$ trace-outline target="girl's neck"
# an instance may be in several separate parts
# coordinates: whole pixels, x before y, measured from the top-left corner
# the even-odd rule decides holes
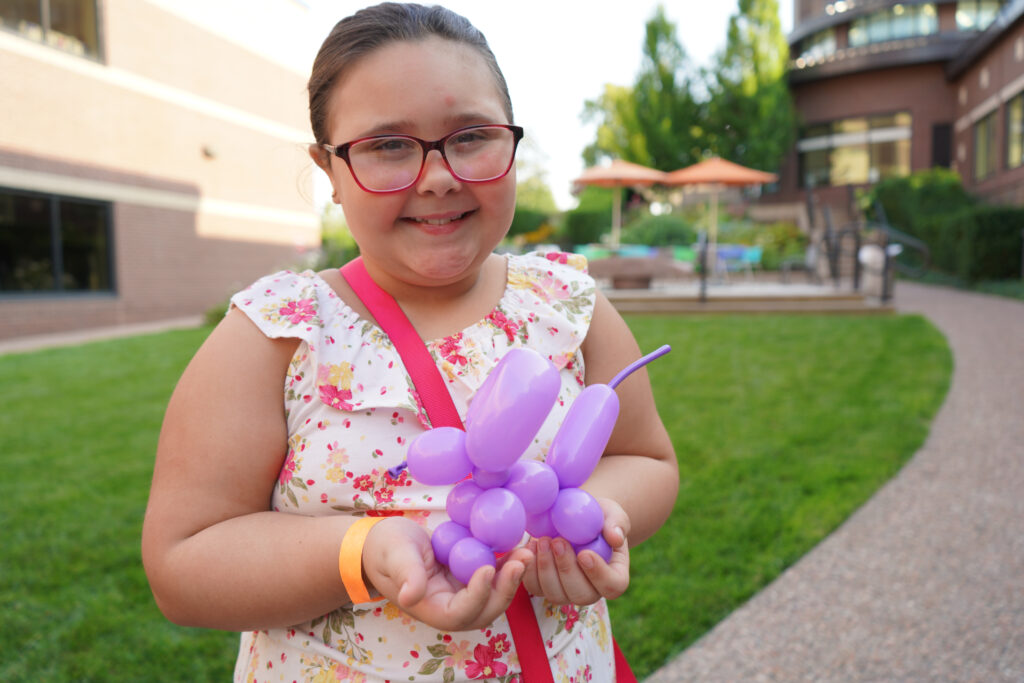
[[[364,258],[367,271],[377,284],[394,297],[423,339],[428,340],[440,338],[453,334],[484,318],[494,307],[503,295],[507,280],[506,261],[504,257],[492,254],[475,271],[456,281],[434,286],[424,286],[405,281],[390,274]]]

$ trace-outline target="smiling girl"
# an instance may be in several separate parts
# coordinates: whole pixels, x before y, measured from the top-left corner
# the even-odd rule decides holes
[[[450,487],[427,486],[391,469],[404,460],[408,443],[431,424],[395,348],[336,268],[318,273],[285,271],[263,278],[233,297],[231,310],[193,358],[172,396],[162,430],[143,534],[143,557],[154,596],[165,615],[178,624],[243,631],[235,675],[237,680],[519,680],[522,669],[505,613],[521,584],[528,592],[555,680],[615,680],[615,668],[605,599],[619,596],[629,584],[629,547],[654,534],[672,510],[677,488],[676,460],[642,370],[618,386],[621,414],[601,461],[585,486],[605,511],[604,537],[615,551],[608,563],[590,550],[578,554],[562,539],[529,539],[494,567],[484,566],[463,586],[433,557],[429,533],[447,518],[444,502]],[[309,84],[313,160],[329,177],[370,278],[397,301],[430,352],[462,418],[474,393],[509,349],[526,346],[553,360],[560,372],[560,398],[524,457],[542,460],[572,401],[587,384],[604,383],[641,354],[626,325],[587,275],[581,258],[564,254],[496,255],[493,251],[508,231],[515,209],[515,150],[524,132],[514,124],[507,85],[483,36],[463,18],[439,7],[387,3],[361,11],[339,22],[320,49]],[[355,580],[339,576],[339,548],[358,535]]]

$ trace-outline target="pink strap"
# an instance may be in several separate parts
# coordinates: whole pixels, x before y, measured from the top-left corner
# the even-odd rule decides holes
[[[342,275],[359,298],[391,340],[403,362],[430,420],[431,427],[449,426],[464,429],[463,425],[446,386],[426,346],[394,298],[377,285],[367,272],[361,257],[357,257],[341,268]]]
[[[422,340],[396,301],[373,281],[367,272],[361,258],[357,257],[341,268],[341,274],[395,346],[412,380],[433,427],[445,426],[464,427],[437,366]],[[520,585],[506,613],[522,672],[522,682],[527,683],[554,683],[543,639],[532,603],[526,589]],[[636,683],[636,678],[613,638],[617,682],[622,683]]]

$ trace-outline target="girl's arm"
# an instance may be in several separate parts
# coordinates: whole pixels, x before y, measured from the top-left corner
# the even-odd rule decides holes
[[[151,493],[143,528],[142,551],[147,575],[158,606],[170,620],[180,624],[239,631],[293,625],[318,617],[350,602],[339,575],[338,554],[344,533],[356,518],[345,515],[314,517],[270,511],[270,500],[288,447],[283,395],[286,370],[299,341],[267,339],[242,313],[234,309],[210,335],[184,373],[170,401],[159,442]],[[374,526],[364,545],[364,567],[375,588],[421,620],[449,630],[481,626],[493,620],[510,602],[522,565],[503,568],[494,591],[491,584],[493,570],[480,571],[464,592],[432,563],[427,534],[410,520],[391,518]]]

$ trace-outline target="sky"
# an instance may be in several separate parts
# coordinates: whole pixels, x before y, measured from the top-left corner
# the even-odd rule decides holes
[[[539,165],[560,209],[570,209],[577,203],[570,193],[572,180],[583,171],[582,150],[594,140],[596,125],[584,123],[581,116],[585,100],[598,98],[606,83],[631,86],[641,63],[644,26],[659,4],[658,0],[519,0],[513,3],[478,0],[448,0],[442,4],[466,17],[485,34],[509,85],[517,125],[525,127],[527,139],[519,154],[530,165]],[[677,25],[680,40],[694,66],[708,66],[714,54],[724,48],[729,16],[736,11],[737,3],[726,0],[663,0],[667,17]],[[310,39],[313,45],[311,56],[338,19],[374,2],[339,2],[335,0],[309,0],[312,23]],[[783,32],[788,33],[792,29],[793,0],[779,0]]]

